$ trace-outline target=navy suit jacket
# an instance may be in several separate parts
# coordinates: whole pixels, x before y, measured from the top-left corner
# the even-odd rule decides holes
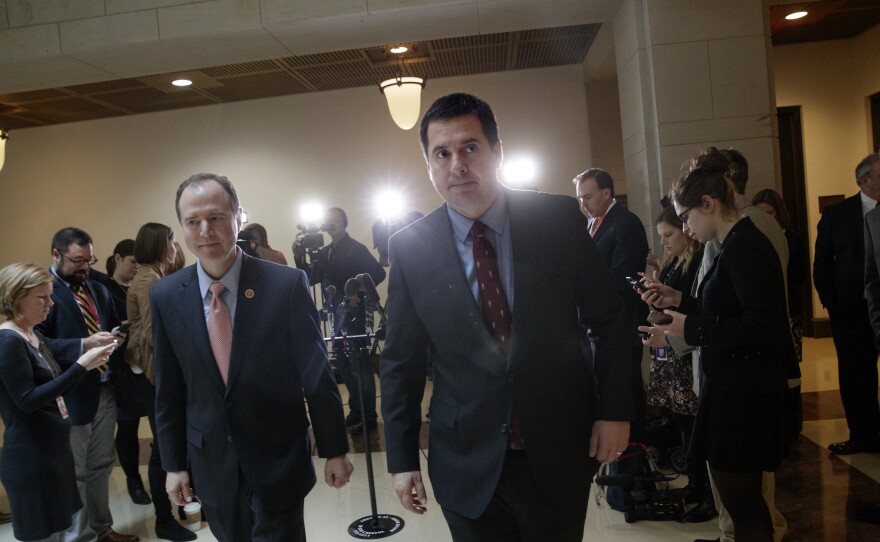
[[[304,272],[243,255],[237,301],[228,382],[224,385],[211,350],[196,268],[194,264],[157,282],[150,288],[157,395],[156,412],[157,431],[163,467],[167,471],[180,471],[192,467],[194,491],[210,507],[231,510],[237,500],[239,473],[268,509],[285,510],[303,498],[316,482],[307,427],[311,419],[320,457],[337,457],[348,451],[341,398],[331,372],[319,324],[319,319]],[[303,394],[310,405],[307,417]]]
[[[574,198],[504,188],[508,206],[514,270],[514,300],[509,355],[505,358],[488,328],[466,280],[454,242],[452,229],[445,205],[391,237],[387,337],[381,361],[382,409],[386,436],[388,468],[391,473],[420,470],[419,447],[420,411],[429,352],[434,374],[430,412],[429,471],[436,498],[443,507],[472,519],[483,513],[498,484],[507,448],[507,426],[513,408],[525,438],[529,463],[543,495],[565,509],[585,511],[591,476],[599,465],[587,455],[593,420],[629,420],[633,413],[628,349],[621,348],[627,341],[626,312],[610,274],[585,231],[586,223]],[[585,360],[580,322],[588,323],[598,339],[594,367]]]
[[[82,339],[90,335],[79,306],[70,288],[56,276],[53,282],[52,299],[54,303],[45,321],[35,327],[45,338],[57,362],[65,370],[71,365],[76,362],[82,353]],[[97,411],[100,393],[100,372],[96,370],[88,372],[79,384],[64,395],[64,400],[70,414],[71,425],[82,425],[91,423]],[[102,329],[109,332],[120,323],[108,290],[102,285],[92,280],[86,280],[86,285],[93,297],[99,316]]]
[[[863,321],[867,314],[865,295],[865,248],[864,233],[865,225],[860,194],[858,193],[842,202],[825,208],[818,224],[813,271],[814,283],[821,302],[829,311],[832,318],[841,318],[851,321]]]
[[[614,277],[615,285],[628,308],[630,317],[630,342],[642,346],[636,330],[638,325],[643,325],[648,314],[648,307],[634,290],[625,277],[639,278],[638,273],[645,271],[647,254],[649,249],[645,229],[637,216],[617,203],[608,210],[593,238],[596,247]]]

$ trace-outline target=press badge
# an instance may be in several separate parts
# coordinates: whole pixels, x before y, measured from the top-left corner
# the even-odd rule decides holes
[[[62,396],[56,397],[56,402],[63,420],[69,418],[69,413],[63,398]]]
[[[668,357],[668,347],[655,347],[654,349],[655,357],[657,361],[667,361]]]

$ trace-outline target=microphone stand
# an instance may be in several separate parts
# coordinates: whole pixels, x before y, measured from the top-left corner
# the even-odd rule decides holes
[[[372,462],[370,441],[365,409],[363,375],[361,368],[361,349],[358,345],[359,340],[365,340],[369,345],[369,340],[375,336],[372,332],[355,335],[348,335],[348,318],[341,328],[342,336],[333,338],[345,341],[345,351],[351,361],[357,377],[360,400],[361,420],[363,431],[365,457],[368,479],[368,485],[372,514],[358,519],[349,525],[348,532],[352,537],[360,539],[376,539],[389,537],[403,529],[404,521],[401,517],[388,514],[379,514],[377,510],[374,475]],[[380,311],[381,318],[384,323],[384,311]],[[364,353],[369,355],[369,351],[364,348]],[[368,375],[372,378],[372,367]]]

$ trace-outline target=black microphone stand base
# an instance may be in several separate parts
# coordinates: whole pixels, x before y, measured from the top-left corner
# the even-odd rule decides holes
[[[377,514],[364,517],[355,521],[349,526],[348,531],[352,537],[360,539],[376,539],[385,538],[395,534],[403,528],[404,524],[403,519],[397,516],[386,514]]]

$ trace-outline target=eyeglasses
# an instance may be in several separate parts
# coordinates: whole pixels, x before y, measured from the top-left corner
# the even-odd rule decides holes
[[[678,217],[682,223],[684,225],[688,224],[688,213],[694,208],[692,207],[685,210],[685,211],[678,215]]]
[[[58,252],[62,257],[67,258],[70,262],[76,266],[79,266],[83,264],[87,264],[88,266],[92,266],[98,262],[98,258],[94,257],[94,256],[88,260],[80,258],[72,258],[65,254]]]

